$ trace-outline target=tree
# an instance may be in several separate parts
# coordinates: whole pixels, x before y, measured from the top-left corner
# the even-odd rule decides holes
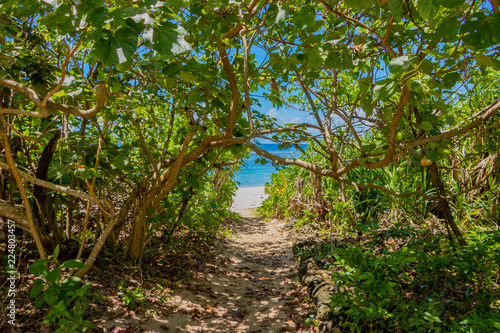
[[[499,82],[498,40],[493,32],[500,23],[498,8],[486,2],[446,1],[439,2],[413,1],[383,1],[380,5],[374,1],[318,1],[296,6],[280,3],[268,7],[266,23],[255,40],[259,43],[269,59],[261,74],[272,78],[274,88],[268,87],[268,95],[278,106],[285,105],[303,109],[314,117],[313,123],[300,126],[292,125],[282,129],[273,129],[274,139],[290,143],[315,141],[328,164],[321,165],[274,156],[251,143],[247,145],[263,156],[282,164],[301,166],[317,174],[335,178],[342,184],[354,186],[358,191],[369,188],[387,189],[379,185],[354,183],[345,177],[353,168],[377,169],[410,157],[417,166],[429,167],[438,191],[432,198],[439,200],[446,211],[445,218],[461,245],[465,244],[448,207],[449,194],[439,179],[438,165],[458,168],[464,161],[457,161],[453,148],[457,141],[476,136],[497,116],[500,103],[497,83],[492,94],[488,90],[482,97],[477,85],[481,81]],[[357,151],[357,156],[346,158],[345,152],[346,146]],[[395,195],[426,195],[423,193],[391,193]]]
[[[99,232],[85,269],[89,269],[109,235],[113,240],[128,220],[132,228],[126,244],[131,258],[138,260],[152,234],[153,221],[170,209],[168,221],[173,227],[182,219],[191,196],[180,193],[202,192],[193,179],[212,179],[217,164],[239,159],[244,145],[277,163],[300,166],[318,175],[337,179],[342,190],[348,185],[360,190],[372,187],[391,192],[375,183],[357,184],[345,176],[356,168],[377,169],[407,158],[430,165],[439,192],[433,197],[444,203],[451,198],[446,188],[439,186],[439,165],[460,166],[453,148],[455,140],[474,139],[496,119],[500,103],[496,84],[483,96],[476,85],[483,81],[498,82],[498,42],[495,32],[500,24],[497,2],[448,0],[438,1],[311,1],[300,4],[261,0],[235,2],[177,1],[29,1],[1,3],[0,60],[1,131],[4,150],[0,165],[3,170],[0,192],[1,215],[17,222],[35,238],[41,256],[61,240],[72,238],[73,215],[85,203],[86,218],[79,237],[81,253],[86,240],[91,207],[97,205],[103,224],[96,218]],[[252,142],[254,138],[265,138],[289,144],[315,142],[328,163],[317,163],[276,157]],[[312,122],[280,126],[257,110],[259,99],[254,95],[262,94],[276,105],[299,108],[312,116]],[[451,215],[446,220],[461,243],[463,239]],[[426,195],[422,193],[391,193],[395,195]],[[17,153],[8,150],[19,145]]]

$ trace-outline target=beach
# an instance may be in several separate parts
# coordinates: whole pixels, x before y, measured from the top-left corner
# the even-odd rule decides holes
[[[238,188],[235,195],[233,204],[231,208],[234,209],[242,209],[255,208],[261,205],[264,199],[268,197],[265,193],[263,185],[262,187],[248,187]]]

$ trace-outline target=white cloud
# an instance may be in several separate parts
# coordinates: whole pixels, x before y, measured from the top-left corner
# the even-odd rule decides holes
[[[277,109],[272,108],[267,112],[267,116],[279,119],[280,117],[280,116],[276,110]]]
[[[303,121],[299,116],[298,118],[296,113],[292,113],[288,112],[278,111],[274,108],[272,108],[267,112],[267,116],[274,118],[278,119],[277,120],[278,125],[282,126],[285,124],[295,123],[299,123]]]

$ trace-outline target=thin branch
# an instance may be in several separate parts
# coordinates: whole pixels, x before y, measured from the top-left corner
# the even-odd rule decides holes
[[[384,38],[369,26],[362,22],[358,20],[343,13],[341,13],[335,10],[328,4],[323,0],[319,1],[330,11],[336,15],[352,22],[353,22],[359,26],[360,26],[367,30],[374,35],[381,41],[383,45],[392,57],[396,57],[397,55]]]
[[[36,185],[43,187],[72,196],[77,197],[83,200],[89,200],[97,203],[92,196],[92,195],[72,189],[70,188],[55,184],[49,182],[41,179],[39,179],[20,170],[17,170],[21,178]],[[4,162],[0,161],[0,168],[12,172],[12,170],[8,164]],[[111,204],[106,202],[106,199],[101,198],[99,199],[106,204],[107,207]]]
[[[252,2],[246,7],[248,14],[245,18],[247,22],[253,18],[258,12],[260,8],[255,8],[259,3],[262,0],[252,0]],[[221,40],[228,39],[230,39],[234,37],[239,34],[239,32],[243,29],[243,25],[241,23],[237,23],[231,30],[222,36]],[[265,6],[268,2],[267,0],[262,3],[261,8]]]
[[[41,104],[41,108],[44,108],[49,98],[59,91],[63,84],[66,76],[66,69],[69,62],[69,61],[77,50],[81,43],[81,41],[79,41],[74,47],[67,55],[65,60],[62,65],[61,70],[61,77],[59,82],[56,87],[49,92],[43,99]]]
[[[16,169],[15,164],[10,147],[10,143],[4,130],[3,122],[5,121],[1,117],[0,126],[0,131],[1,141],[3,141],[5,152],[5,156],[10,170],[14,177],[21,195],[23,202],[25,208],[27,221],[29,226],[30,232],[34,240],[41,259],[46,259],[45,250],[42,243],[39,235],[33,218],[33,214],[28,197],[27,196],[26,189],[21,179],[20,172]]]
[[[228,77],[228,79],[231,89],[231,101],[225,133],[226,136],[231,136],[236,122],[236,116],[238,109],[239,99],[240,95],[236,77],[233,70],[232,66],[229,60],[228,55],[224,46],[219,41],[219,51],[221,55],[221,59],[223,66],[225,72]]]
[[[275,163],[286,165],[296,165],[311,171],[316,174],[326,176],[333,178],[337,178],[337,174],[333,171],[305,161],[298,159],[293,159],[281,157],[273,154],[261,148],[255,144],[249,141],[244,144],[261,156],[265,157]]]
[[[253,39],[252,37],[249,45],[247,42],[246,36],[243,29],[240,33],[241,35],[244,48],[244,63],[243,82],[245,94],[245,105],[250,128],[250,133],[253,133],[254,128],[251,109],[250,104],[249,88],[248,67],[248,59],[250,52],[252,44]]]
[[[146,154],[152,165],[154,174],[154,178],[158,183],[159,181],[160,175],[157,163],[155,161],[152,156],[148,146],[145,140],[140,127],[136,120],[134,119],[132,114],[129,110],[125,109],[125,111],[129,117],[129,118],[136,129],[138,135],[141,143]]]

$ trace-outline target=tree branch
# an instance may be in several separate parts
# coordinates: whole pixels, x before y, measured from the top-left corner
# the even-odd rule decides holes
[[[72,196],[77,197],[83,200],[89,200],[97,203],[92,195],[75,190],[70,188],[55,184],[49,182],[44,180],[39,179],[20,170],[17,170],[20,176],[25,180],[39,186],[43,187]],[[7,163],[0,161],[0,169],[3,169],[12,172],[11,169]],[[112,206],[110,202],[109,203],[107,199],[99,198],[107,207]]]
[[[29,225],[25,210],[23,206],[11,204],[7,202],[0,200],[0,216],[4,217],[13,221],[17,223],[24,229],[29,230]]]
[[[225,131],[225,136],[231,136],[236,122],[236,118],[238,109],[239,99],[240,95],[236,77],[234,73],[225,48],[220,42],[219,45],[219,51],[221,54],[221,60],[225,71],[228,77],[228,79],[231,89],[231,95],[232,95],[228,119]]]
[[[18,82],[8,79],[0,78],[0,85],[11,89],[26,96],[40,109],[40,115],[37,117],[46,117],[50,115],[50,113],[47,108],[52,108],[68,114],[87,119],[91,118],[99,112],[104,107],[107,97],[106,84],[102,82],[98,84],[96,94],[97,98],[95,106],[87,110],[80,109],[76,107],[71,106],[54,102],[51,98],[47,99],[45,106],[40,97],[34,90]],[[6,112],[0,112],[1,113],[8,113]]]
[[[397,56],[397,55],[387,42],[385,38],[384,38],[369,26],[362,22],[343,13],[341,13],[335,10],[328,4],[323,0],[319,1],[330,11],[336,15],[340,17],[344,18],[349,21],[353,22],[359,26],[360,26],[367,30],[378,38],[386,49],[393,58]]]

